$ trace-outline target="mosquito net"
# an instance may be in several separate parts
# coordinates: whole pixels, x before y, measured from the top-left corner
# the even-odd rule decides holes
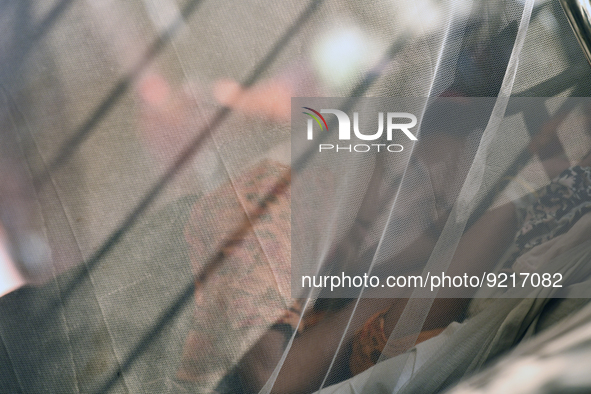
[[[588,298],[591,250],[591,137],[589,129],[591,70],[558,1],[331,1],[277,3],[185,0],[83,1],[44,1],[0,1],[0,236],[0,392],[244,392],[427,393],[445,390],[517,345],[582,307]]]

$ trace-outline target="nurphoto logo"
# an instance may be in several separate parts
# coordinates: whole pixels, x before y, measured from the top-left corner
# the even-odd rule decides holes
[[[396,134],[403,135],[413,142],[418,138],[409,130],[417,125],[417,119],[415,115],[405,112],[387,112],[386,119],[384,123],[384,112],[378,112],[378,128],[376,132],[370,134],[362,133],[359,126],[359,112],[353,112],[353,132],[356,139],[363,141],[375,141],[380,140],[384,141],[383,137],[384,127],[386,130],[386,137],[385,141],[391,142]],[[338,122],[338,137],[339,141],[351,141],[351,123],[350,118],[345,112],[335,109],[322,109],[318,111],[309,107],[301,107],[310,112],[302,112],[310,117],[307,121],[307,140],[314,140],[314,124],[315,122],[322,133],[328,131],[328,124],[325,118],[322,114],[331,114],[335,115]],[[384,143],[377,143],[341,144],[319,143],[319,152],[324,152],[328,151],[339,152],[341,151],[363,153],[373,151],[401,152],[404,149],[402,145],[394,143],[390,144]]]

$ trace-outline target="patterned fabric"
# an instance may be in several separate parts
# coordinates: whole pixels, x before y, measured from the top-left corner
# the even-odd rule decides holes
[[[246,172],[232,183],[228,183],[202,198],[194,205],[185,229],[185,238],[189,248],[191,262],[196,276],[195,303],[195,319],[186,341],[177,378],[199,384],[200,391],[208,392],[277,319],[292,302],[290,292],[290,187],[289,168],[276,162],[265,161]],[[211,265],[217,256],[223,256],[219,263]]]
[[[586,213],[591,211],[591,167],[573,166],[564,171],[548,185],[539,192],[537,201],[532,205],[528,205],[525,209],[525,220],[521,228],[517,233],[515,241],[519,249],[519,256],[535,247],[569,230],[576,221]]]

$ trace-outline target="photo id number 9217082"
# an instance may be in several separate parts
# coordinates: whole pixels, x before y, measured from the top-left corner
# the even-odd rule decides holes
[[[518,274],[514,272],[510,274],[506,273],[488,273],[486,276],[487,287],[496,287],[500,288],[513,287],[525,287],[529,285],[534,288],[543,287],[556,287],[554,288],[562,287],[561,283],[563,278],[561,273],[556,273],[552,274],[548,273],[520,273]]]

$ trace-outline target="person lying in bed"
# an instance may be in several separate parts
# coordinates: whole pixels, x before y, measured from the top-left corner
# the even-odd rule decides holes
[[[569,231],[591,208],[591,154],[587,154],[577,166],[566,169],[538,194],[538,199],[524,206],[524,199],[516,205],[512,202],[490,210],[483,215],[462,237],[455,252],[448,275],[480,275],[484,270],[489,272],[505,251],[512,248],[512,253],[505,258],[505,267],[510,269],[517,259],[541,244]],[[330,366],[354,306],[352,302],[342,309],[325,313],[322,319],[305,328],[296,337],[273,386],[273,392],[284,393],[302,393],[317,390]],[[361,299],[350,326],[355,327],[344,334],[344,341],[350,345],[341,347],[337,355],[328,382],[336,382],[345,377],[360,373],[376,363],[408,300]],[[248,390],[256,392],[267,382],[281,355],[286,339],[285,320],[266,333],[241,361],[239,368],[242,379]],[[436,298],[416,340],[410,343],[403,340],[389,344],[389,357],[405,352],[414,345],[439,334],[454,321],[460,321],[466,313],[470,299]],[[471,306],[472,314],[476,314],[477,306]],[[303,322],[314,319],[304,315]],[[425,251],[425,259],[431,253],[429,249]],[[578,241],[584,242],[584,235]]]

